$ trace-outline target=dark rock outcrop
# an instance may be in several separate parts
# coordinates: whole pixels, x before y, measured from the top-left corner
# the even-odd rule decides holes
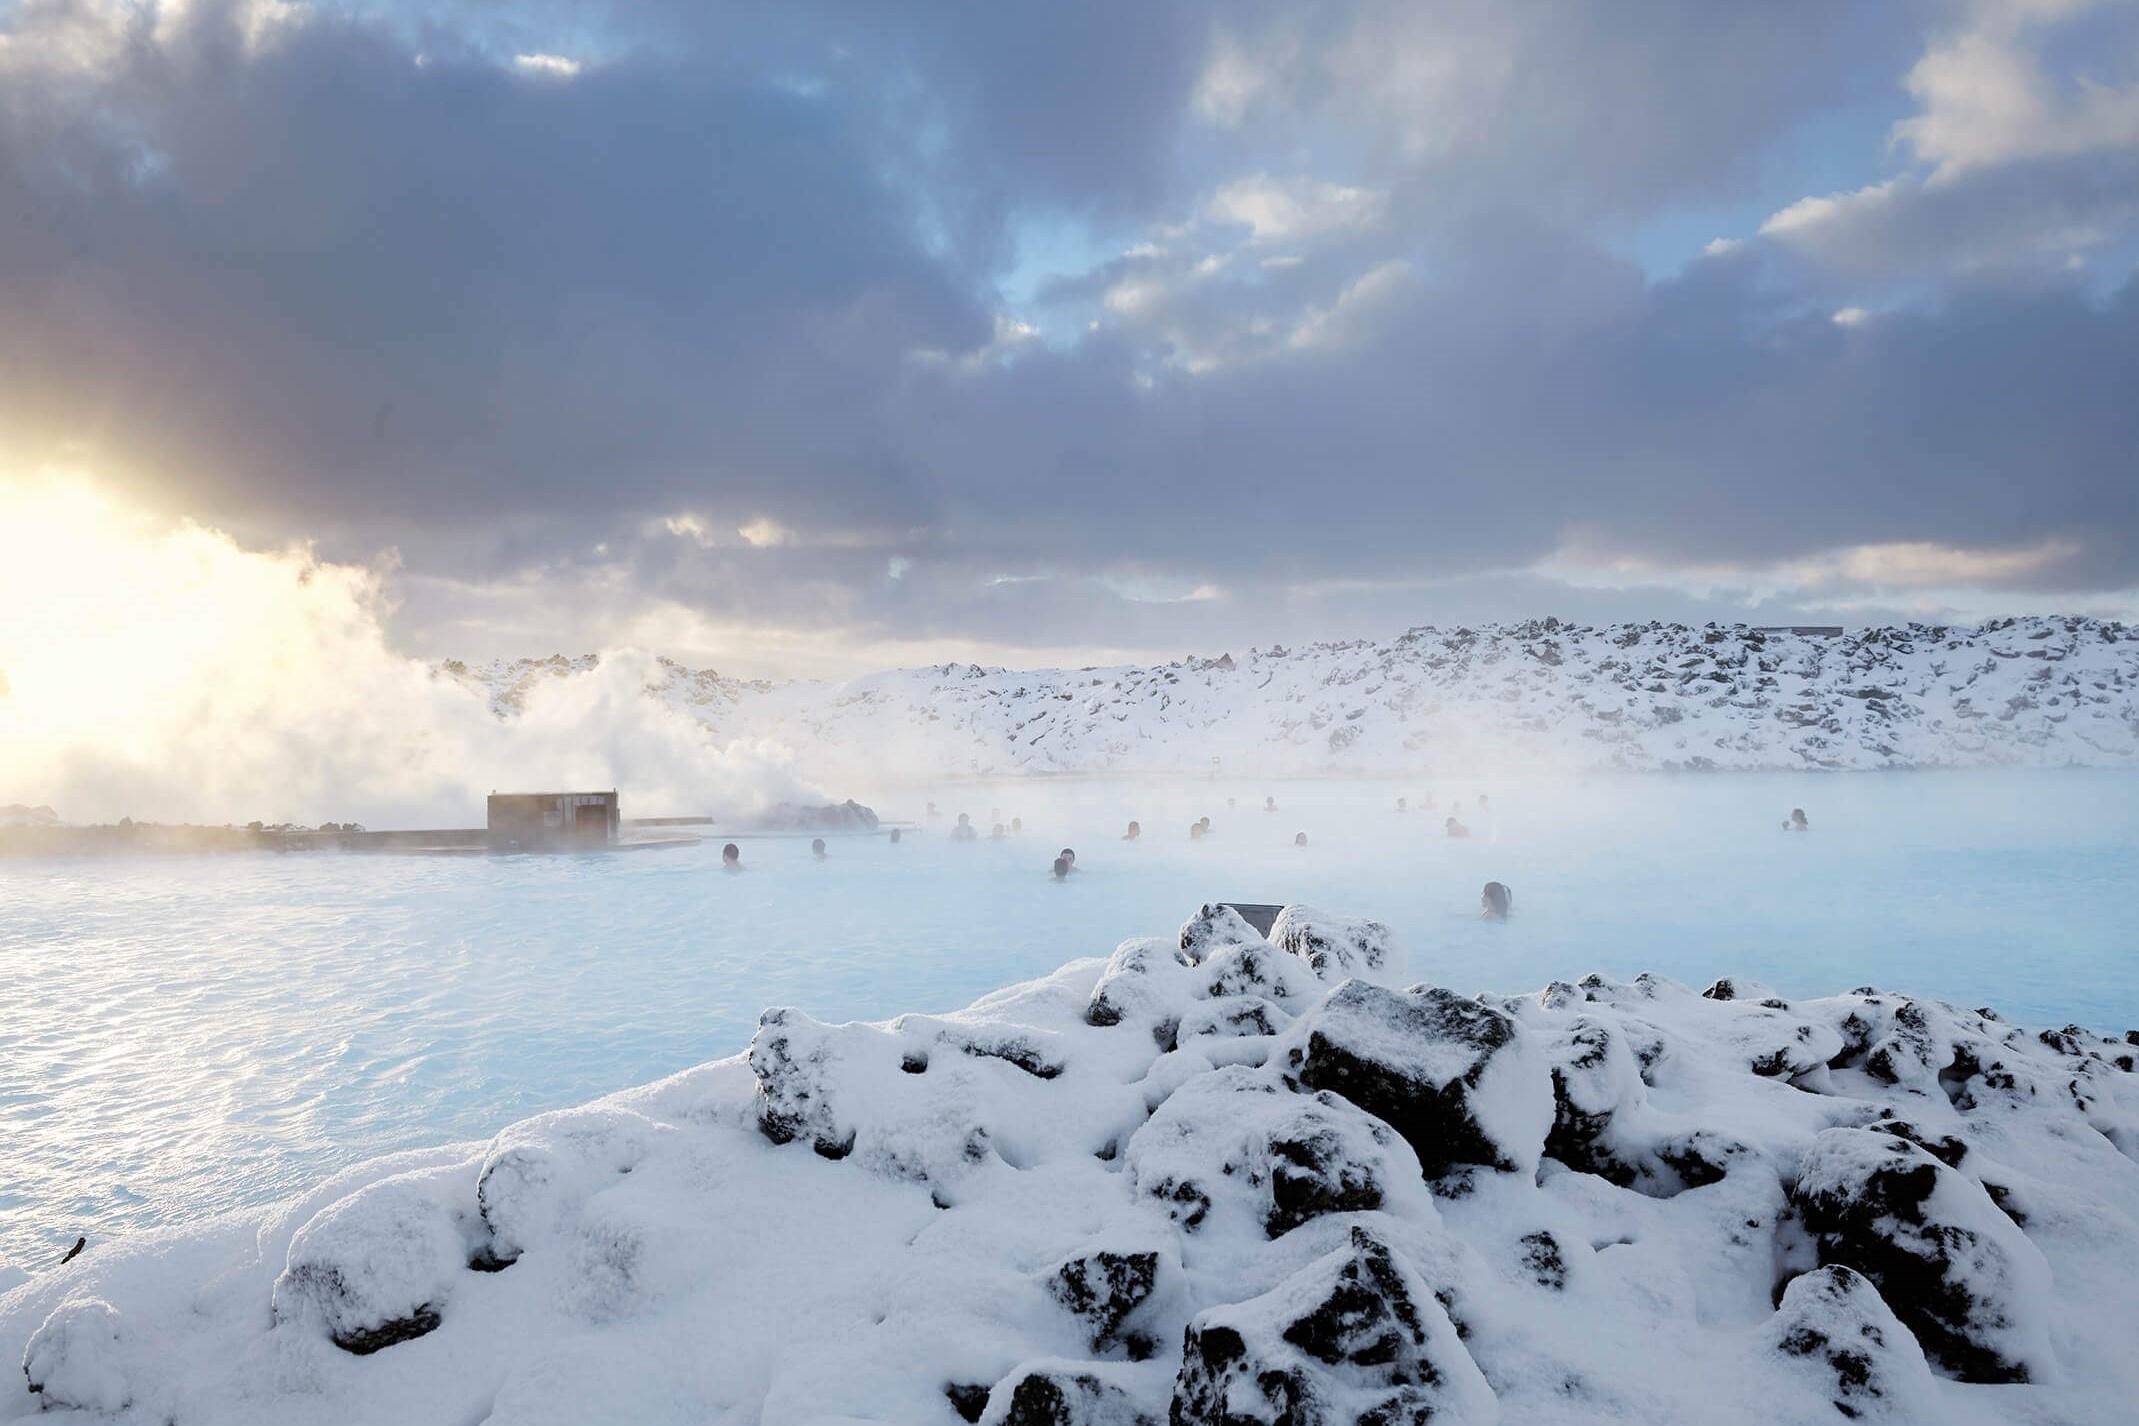
[[[1344,1245],[1321,1257],[1260,1297],[1198,1314],[1185,1333],[1183,1358],[1170,1413],[1171,1426],[1386,1426],[1430,1421],[1445,1426],[1488,1419],[1494,1409],[1491,1392],[1432,1291],[1384,1240],[1356,1227]]]
[[[1160,1426],[1156,1419],[1142,1410],[1124,1389],[1095,1372],[1070,1363],[1042,1362],[1021,1367],[996,1386],[980,1419],[987,1426]]]
[[[2029,1381],[2049,1364],[2047,1321],[2050,1274],[2040,1252],[1975,1182],[1914,1143],[1887,1133],[1841,1128],[1820,1133],[1788,1191],[1822,1266],[1847,1267],[1869,1279],[1898,1318],[1910,1328],[1932,1362],[1949,1375],[1971,1382]]]
[[[1513,1016],[1433,986],[1394,992],[1355,979],[1340,986],[1295,1025],[1287,1069],[1302,1086],[1336,1092],[1392,1127],[1411,1144],[1428,1178],[1469,1163],[1509,1171],[1534,1171],[1553,1117],[1550,1075]]]
[[[1095,1349],[1104,1350],[1119,1344],[1129,1345],[1131,1357],[1148,1355],[1149,1339],[1131,1341],[1124,1330],[1131,1317],[1152,1295],[1158,1283],[1162,1254],[1156,1249],[1136,1251],[1096,1250],[1064,1261],[1049,1275],[1048,1286],[1055,1299],[1087,1325]]]

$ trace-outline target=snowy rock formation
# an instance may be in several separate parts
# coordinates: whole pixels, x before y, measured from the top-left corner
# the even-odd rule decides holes
[[[1418,627],[1394,639],[1269,648],[1160,666],[1017,671],[958,664],[890,671],[843,683],[741,681],[663,660],[648,693],[707,723],[721,740],[769,738],[798,746],[805,765],[822,781],[880,778],[888,765],[919,778],[1040,772],[1424,773],[1520,766],[1563,770],[1879,768],[1984,765],[2128,765],[2139,761],[2139,629],[2076,617],[1999,620],[1972,628],[1920,625],[1858,629],[1832,637],[1713,625],[1568,625],[1554,619],[1449,631]],[[510,718],[542,681],[584,675],[599,661],[590,655],[440,667]]]
[[[1204,906],[1173,935],[1137,940],[951,1014],[829,1026],[792,1007],[767,1010],[746,1054],[506,1130],[488,1145],[424,1151],[351,1172],[270,1216],[111,1242],[0,1293],[0,1346],[23,1376],[0,1394],[0,1420],[255,1423],[929,1423],[1016,1426],[1314,1426],[1521,1423],[2111,1422],[2139,1395],[2139,1046],[2077,1028],[2024,1031],[1987,1012],[1871,989],[1791,1003],[1741,980],[1695,990],[1657,977],[1556,982],[1530,997],[1465,996],[1427,982],[1380,923],[1288,906],[1266,940],[1228,907]]]

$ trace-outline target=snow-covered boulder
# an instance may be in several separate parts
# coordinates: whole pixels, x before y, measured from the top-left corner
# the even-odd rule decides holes
[[[980,1426],[1160,1426],[1160,1418],[1138,1406],[1143,1372],[1094,1363],[1052,1359],[1023,1364],[993,1390],[979,1419]]]
[[[1266,944],[1266,938],[1230,905],[1210,902],[1204,905],[1181,926],[1178,937],[1179,948],[1192,963],[1204,961],[1215,950],[1227,946]]]
[[[1502,1011],[1437,987],[1417,986],[1400,993],[1354,979],[1339,986],[1287,1033],[1286,1066],[1302,1086],[1336,1092],[1397,1130],[1411,1145],[1429,1178],[1466,1163],[1525,1173],[1534,1171],[1554,1116],[1550,1070],[1517,1020]]]
[[[1370,1230],[1354,1227],[1347,1241],[1252,1300],[1203,1311],[1188,1326],[1171,1413],[1172,1426],[1351,1426],[1355,1423],[1439,1423],[1443,1426],[1467,1426],[1499,1419],[1493,1393],[1431,1289],[1399,1253]]]
[[[1865,1277],[1847,1267],[1827,1266],[1797,1276],[1786,1287],[1777,1311],[1760,1333],[1764,1347],[1782,1361],[1800,1364],[1818,1390],[1826,1392],[1836,1412],[1845,1418],[1910,1422],[1934,1420],[1939,1414],[1932,1374],[1919,1344]]]
[[[1596,1016],[1580,1015],[1549,1033],[1547,1053],[1553,1082],[1554,1117],[1544,1154],[1577,1171],[1596,1174],[1617,1185],[1661,1198],[1719,1181],[1755,1151],[1735,1137],[1715,1129],[1685,1126],[1650,1110],[1640,1064],[1622,1033]]]
[[[652,1150],[664,1127],[633,1111],[603,1107],[562,1111],[521,1122],[498,1135],[488,1149],[476,1186],[478,1210],[490,1239],[478,1253],[478,1265],[494,1268],[509,1264],[529,1248],[564,1233],[572,1216],[588,1198],[632,1171]]]
[[[1372,919],[1338,916],[1303,904],[1285,906],[1274,921],[1268,939],[1272,944],[1305,962],[1323,980],[1334,984],[1350,977],[1377,980],[1394,971],[1399,957],[1393,933],[1385,923]]]
[[[2008,1382],[2034,1380],[2052,1367],[2047,1320],[2052,1277],[2041,1252],[1976,1183],[1913,1143],[1890,1134],[1838,1127],[1821,1133],[1806,1154],[1788,1192],[1823,1265],[1848,1267],[1868,1278],[1935,1364],[1963,1381]]]
[[[999,1138],[1029,1125],[1038,1085],[1054,1080],[1065,1068],[1057,1032],[1038,1028],[963,1024],[913,1015],[884,1025],[825,1025],[795,1010],[765,1011],[749,1051],[749,1065],[758,1083],[757,1123],[764,1136],[777,1144],[806,1143],[822,1157],[838,1160],[853,1155],[862,1166],[896,1177],[946,1186],[995,1157]]]
[[[276,1323],[317,1323],[336,1345],[361,1356],[435,1331],[456,1283],[469,1271],[478,1224],[470,1183],[460,1183],[434,1172],[414,1172],[377,1181],[319,1210],[291,1239],[284,1268],[273,1285],[272,1306]]]
[[[1091,993],[1085,1014],[1087,1024],[1104,1028],[1133,1022],[1153,1029],[1162,1046],[1170,1043],[1174,1027],[1198,988],[1193,971],[1199,957],[1174,940],[1149,937],[1124,941],[1114,950]]]
[[[69,1407],[113,1414],[128,1406],[133,1394],[123,1356],[123,1324],[117,1311],[106,1301],[90,1298],[67,1301],[54,1310],[28,1342],[22,1365],[28,1391],[37,1396],[43,1407]]]
[[[1306,962],[1257,937],[1254,941],[1215,945],[1200,965],[1203,993],[1213,997],[1256,996],[1292,1014],[1320,998],[1328,988]]]
[[[1235,1066],[1203,1074],[1175,1091],[1129,1140],[1124,1158],[1135,1192],[1164,1208],[1186,1233],[1196,1233],[1214,1216],[1252,1225],[1262,1235],[1275,1239],[1319,1215],[1377,1210],[1394,1200],[1408,1202],[1421,1216],[1431,1216],[1414,1155],[1393,1128],[1330,1092],[1295,1093],[1274,1073]]]

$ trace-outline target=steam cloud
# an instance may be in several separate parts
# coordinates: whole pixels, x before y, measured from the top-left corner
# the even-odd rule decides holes
[[[479,694],[390,648],[384,626],[389,607],[380,571],[319,561],[309,549],[247,550],[226,534],[191,524],[169,525],[118,508],[81,483],[0,481],[0,528],[14,533],[0,578],[0,802],[51,803],[67,820],[361,821],[368,825],[471,825],[490,790],[554,787],[619,788],[628,813],[747,813],[775,800],[820,797],[796,772],[792,750],[772,741],[720,743],[699,721],[640,695],[653,673],[653,657],[630,650],[607,654],[593,673],[531,689],[523,713],[502,723]]]

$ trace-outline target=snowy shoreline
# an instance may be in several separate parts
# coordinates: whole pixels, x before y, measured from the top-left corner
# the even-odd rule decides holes
[[[1426,985],[1381,924],[1289,907],[1266,940],[1226,908],[1205,907],[1179,929],[992,994],[956,1014],[826,1026],[791,1008],[767,1011],[747,1053],[506,1129],[487,1144],[414,1152],[350,1170],[275,1211],[105,1242],[0,1294],[0,1355],[25,1369],[0,1395],[0,1419],[48,1419],[65,1406],[142,1422],[1015,1422],[1435,1422],[2110,1421],[2139,1389],[2128,1333],[2139,1301],[2139,1047],[2076,1029],[2026,1031],[1984,1012],[1872,989],[1788,1003],[1744,981],[1695,989],[1655,977],[1555,982],[1533,996],[1467,998]]]

